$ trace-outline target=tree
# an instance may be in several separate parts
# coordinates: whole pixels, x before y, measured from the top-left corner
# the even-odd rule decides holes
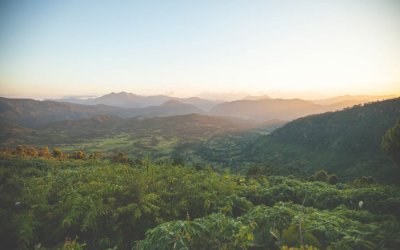
[[[39,156],[47,159],[51,158],[51,154],[48,147],[46,146],[42,148],[39,152]]]
[[[20,156],[24,156],[24,147],[21,145],[19,145],[17,146],[15,151],[16,155]]]
[[[328,180],[328,173],[324,170],[318,170],[320,171],[316,171],[312,177],[313,182],[314,181],[327,182]]]
[[[332,185],[333,185],[339,182],[339,179],[337,175],[333,174],[334,175],[329,175],[328,179],[328,183]]]
[[[376,183],[376,181],[370,176],[363,176],[356,179],[349,183],[353,186],[356,187],[363,187],[373,185],[377,184]]]
[[[61,159],[63,156],[63,154],[60,148],[54,148],[53,151],[53,157],[59,159]]]
[[[129,162],[129,158],[128,157],[125,153],[119,152],[115,154],[111,157],[111,161],[115,163],[127,163]]]
[[[28,156],[32,156],[33,157],[38,156],[38,151],[33,147],[25,145],[19,145],[16,147],[15,154],[22,157]]]
[[[99,151],[95,151],[97,152],[94,152],[89,155],[89,159],[94,159],[92,160],[101,159],[103,157],[103,153]]]
[[[382,139],[382,143],[381,145],[383,150],[389,155],[393,158],[393,159],[398,165],[400,168],[400,120],[398,120],[396,124],[392,127],[387,130],[384,135]]]
[[[73,157],[75,159],[81,159],[81,160],[86,158],[85,152],[81,150],[74,152]]]
[[[247,172],[246,175],[247,178],[257,178],[262,175],[262,169],[258,166],[252,166],[254,167],[250,167]]]

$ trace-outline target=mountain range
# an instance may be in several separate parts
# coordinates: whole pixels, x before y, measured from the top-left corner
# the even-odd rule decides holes
[[[97,115],[106,114],[119,114],[122,110],[121,108],[103,105],[82,105],[78,104],[49,101],[40,101],[29,99],[9,99],[0,97],[0,120],[4,123],[11,123],[26,127],[33,127],[51,122],[66,120],[76,120],[86,118]]]
[[[124,108],[143,108],[153,106],[158,106],[163,104],[169,101],[178,101],[182,103],[194,105],[200,109],[207,111],[217,104],[219,103],[219,101],[209,100],[196,97],[182,98],[174,97],[163,95],[146,96],[138,95],[131,93],[123,92],[116,93],[114,92],[95,98],[80,99],[74,98],[56,99],[51,101],[65,102],[72,103],[90,105],[98,105],[100,104]]]
[[[349,108],[334,111],[328,111],[341,105],[336,104],[330,105],[322,105],[298,99],[275,99],[262,97],[265,99],[252,98],[218,104],[208,113],[191,104],[183,103],[177,100],[169,100],[160,105],[140,108],[124,108],[100,104],[88,105],[50,101],[39,101],[28,99],[14,99],[0,98],[0,145],[9,147],[21,144],[48,145],[61,145],[67,148],[87,148],[93,150],[125,151],[133,155],[149,152],[165,157],[171,154],[183,154],[188,159],[199,159],[199,162],[220,163],[224,166],[243,169],[254,164],[265,166],[274,166],[274,170],[265,167],[266,171],[275,171],[303,175],[308,175],[319,169],[325,169],[347,178],[358,176],[361,173],[372,176],[380,181],[392,181],[395,176],[395,164],[379,149],[382,136],[400,117],[400,98],[359,105]]]
[[[114,93],[114,92],[97,98],[81,99],[65,99],[53,100],[60,102],[68,102],[89,105],[104,105],[117,107],[126,109],[116,114],[127,117],[142,116],[152,117],[157,116],[162,116],[179,115],[193,113],[205,114],[221,116],[228,116],[262,122],[275,119],[288,121],[308,115],[338,110],[372,101],[388,99],[392,96],[342,96],[319,100],[283,99],[270,98],[268,95],[258,96],[247,96],[240,100],[225,102],[194,97],[186,98],[171,97],[166,95],[144,96],[124,92]]]
[[[103,104],[91,105],[87,105],[63,102],[49,101],[40,101],[29,99],[10,99],[0,97],[0,118],[3,124],[7,123],[27,127],[34,127],[52,122],[68,120],[76,120],[88,118],[98,115],[111,115],[118,116],[122,118],[136,117],[140,116],[147,117],[158,117],[180,115],[195,113],[204,113],[204,111],[191,104],[187,104],[176,100],[170,100],[158,106],[151,106],[143,108],[124,108],[113,106],[108,106]]]

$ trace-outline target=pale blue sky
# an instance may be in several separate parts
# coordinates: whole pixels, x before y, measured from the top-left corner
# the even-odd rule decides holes
[[[284,1],[234,1],[87,1],[83,0],[33,1],[1,1],[0,9],[0,95],[5,96],[46,97],[69,95],[96,95],[114,91],[125,91],[143,94],[170,93],[177,95],[192,95],[205,91],[244,91],[250,93],[306,93],[311,92],[331,95],[349,93],[373,94],[400,93],[400,1],[390,0]]]

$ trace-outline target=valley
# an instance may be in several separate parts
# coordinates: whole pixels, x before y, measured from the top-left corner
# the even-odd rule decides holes
[[[129,109],[113,106],[72,104],[59,102],[3,99],[3,121],[0,144],[4,147],[15,147],[22,144],[44,147],[59,148],[66,153],[82,150],[88,153],[99,152],[106,155],[122,153],[135,160],[139,160],[147,157],[159,163],[177,160],[189,166],[202,166],[211,165],[218,170],[229,169],[235,173],[244,173],[252,166],[258,165],[267,174],[294,174],[303,178],[321,168],[337,174],[345,180],[357,177],[362,173],[382,181],[391,183],[397,182],[396,165],[381,149],[381,139],[385,131],[391,127],[400,116],[400,101],[396,99],[359,105],[334,112],[313,115],[291,121],[300,114],[297,109],[313,113],[303,106],[307,101],[293,100],[257,99],[247,100],[217,104],[207,115],[205,111],[195,113],[199,108],[186,109],[186,105],[175,100],[170,100],[157,108],[154,106],[139,108],[147,111],[136,116]],[[124,93],[112,94],[98,100],[109,100],[117,95],[120,100],[123,96],[138,97]],[[232,109],[235,113],[224,111],[218,114],[217,110],[233,105],[241,107]],[[269,113],[260,120],[256,118],[259,112]],[[326,101],[332,104],[332,100],[344,101],[342,97]],[[306,107],[316,107],[313,103]],[[43,112],[34,112],[37,108]],[[245,118],[244,113],[251,115]],[[164,109],[172,110],[165,113]]]
[[[381,149],[382,139],[400,118],[400,99],[396,98],[356,105],[331,112],[332,107],[298,100],[268,100],[263,95],[262,100],[252,97],[234,102],[218,103],[207,111],[176,100],[168,100],[159,106],[130,108],[100,104],[82,104],[48,101],[1,99],[0,166],[0,221],[4,226],[0,230],[0,241],[9,249],[31,248],[40,249],[156,249],[173,249],[178,246],[184,249],[290,249],[286,246],[304,246],[298,249],[397,249],[398,244],[400,200],[399,182],[400,172],[395,159]]]

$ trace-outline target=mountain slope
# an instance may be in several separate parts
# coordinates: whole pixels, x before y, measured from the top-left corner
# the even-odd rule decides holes
[[[400,98],[358,106],[341,111],[315,115],[295,120],[278,129],[269,135],[261,137],[247,148],[248,157],[257,162],[270,162],[282,168],[297,168],[308,174],[318,169],[325,169],[331,172],[335,172],[343,177],[353,177],[365,175],[370,175],[381,181],[395,181],[398,169],[387,155],[380,150],[381,139],[385,131],[392,126],[400,116]]]
[[[292,120],[304,116],[317,113],[320,113],[331,110],[331,107],[324,106],[298,99],[263,99],[259,100],[241,100],[219,104],[211,110],[211,114],[238,117],[245,119],[250,119],[260,121],[265,121],[274,119],[283,120]]]
[[[112,93],[96,98],[88,100],[87,104],[95,105],[96,104],[101,104],[126,108],[140,108],[144,107],[161,105],[163,103],[171,99],[169,96],[162,95],[150,96],[142,96],[131,93],[124,92],[116,93],[112,92]]]
[[[0,120],[5,121],[26,127],[33,127],[51,122],[66,120],[75,120],[87,118],[97,115],[112,114],[119,114],[124,110],[120,108],[101,105],[92,106],[68,103],[63,103],[51,101],[40,101],[29,99],[9,99],[0,97]]]
[[[149,117],[165,117],[170,116],[183,115],[195,113],[200,114],[204,113],[204,111],[191,104],[187,104],[176,100],[170,100],[158,106],[152,106],[144,108],[130,109],[126,110],[125,116],[130,117],[140,116]]]
[[[0,128],[9,127],[13,124],[24,127],[31,128],[54,122],[60,121],[86,119],[93,116],[104,115],[111,115],[126,118],[141,116],[146,117],[162,117],[188,114],[195,113],[202,114],[204,111],[191,104],[184,103],[176,100],[169,100],[161,105],[142,108],[124,108],[102,105],[89,105],[50,101],[40,101],[29,99],[10,99],[0,97],[0,119],[5,125]]]
[[[310,101],[317,104],[325,105],[329,105],[342,103],[346,103],[351,104],[348,106],[351,106],[365,103],[370,102],[388,99],[392,99],[396,97],[397,96],[389,95],[376,96],[364,95],[345,95],[341,96],[338,96],[330,98],[315,100]]]

